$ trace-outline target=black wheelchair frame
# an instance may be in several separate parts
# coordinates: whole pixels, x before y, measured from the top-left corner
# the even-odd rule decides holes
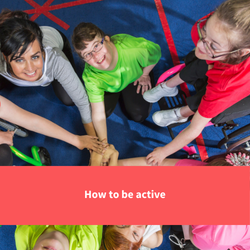
[[[236,123],[232,120],[234,119],[246,116],[250,114],[250,108],[240,112],[242,113],[238,112],[237,115],[232,114],[227,117],[231,118],[223,117],[222,119],[219,115],[217,119],[212,118],[213,125],[216,127],[222,127],[222,131],[224,138],[219,141],[217,145],[218,148],[224,149],[228,151],[234,150],[237,148],[245,148],[246,150],[250,150],[250,124],[240,128],[231,133],[227,134],[226,130],[227,131],[231,130],[240,125]],[[160,110],[166,110],[184,106],[186,103],[186,96],[184,92],[179,89],[178,95],[174,97],[162,97],[158,102]],[[174,68],[171,69],[163,73],[158,80],[157,84],[164,81],[164,77],[167,76],[166,81],[170,77],[172,77],[172,73],[179,73],[174,70],[175,66]],[[188,122],[193,118],[189,117],[188,121],[181,123],[175,123],[168,126],[167,127],[171,137],[173,140],[175,137],[172,128]],[[199,154],[188,155],[188,158],[199,158]],[[179,67],[179,65],[175,67]],[[167,72],[169,71],[169,75]]]

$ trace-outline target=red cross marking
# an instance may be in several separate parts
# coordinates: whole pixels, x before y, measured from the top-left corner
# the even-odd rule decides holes
[[[70,27],[69,25],[51,13],[50,12],[50,11],[59,9],[71,7],[84,4],[96,2],[101,1],[103,0],[79,0],[71,2],[64,3],[51,6],[54,0],[48,0],[41,6],[33,0],[24,0],[33,7],[34,7],[34,9],[26,10],[24,11],[29,14],[33,14],[33,16],[29,19],[33,21],[34,21],[42,14],[44,15],[57,24],[66,30]]]

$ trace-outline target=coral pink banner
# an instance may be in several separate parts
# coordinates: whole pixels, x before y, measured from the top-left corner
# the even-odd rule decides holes
[[[1,204],[0,225],[7,224],[121,224],[186,224],[250,224],[249,191],[249,181],[250,171],[249,167],[136,167],[79,167],[75,166],[63,167],[0,167],[0,198]]]

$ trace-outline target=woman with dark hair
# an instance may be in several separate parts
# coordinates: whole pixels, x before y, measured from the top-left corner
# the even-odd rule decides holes
[[[14,12],[6,10],[0,15],[0,48],[1,52],[0,59],[0,74],[8,81],[18,86],[24,87],[33,86],[44,86],[52,85],[57,96],[65,105],[77,105],[86,131],[88,135],[95,135],[95,131],[92,123],[90,106],[86,92],[84,87],[74,70],[74,63],[70,45],[66,37],[60,32],[52,27],[44,26],[40,27],[34,22],[27,19],[27,15],[18,10]]]

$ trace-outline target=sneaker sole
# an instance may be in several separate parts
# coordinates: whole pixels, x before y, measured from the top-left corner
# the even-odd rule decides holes
[[[149,100],[147,96],[146,99],[143,94],[143,96],[144,100],[150,103],[154,103],[159,101],[161,98],[166,97],[173,97],[177,95],[178,95],[179,90],[177,88],[176,90],[173,94],[169,95],[162,96],[157,99],[152,100],[152,99],[149,98]]]
[[[169,122],[167,125],[163,125],[159,124],[155,121],[153,115],[152,118],[154,122],[157,126],[164,127],[166,127],[172,124],[177,123],[183,123],[187,121],[189,119],[187,118],[176,121]]]

